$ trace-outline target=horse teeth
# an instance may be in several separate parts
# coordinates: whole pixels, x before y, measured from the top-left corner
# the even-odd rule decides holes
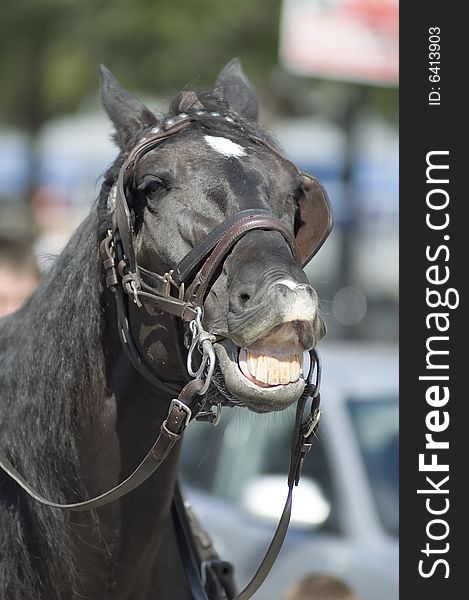
[[[269,333],[254,343],[248,348],[244,348],[240,356],[240,365],[249,379],[269,385],[283,385],[298,381],[302,373],[307,371],[307,364],[303,356],[309,356],[308,352],[303,352],[297,333],[291,323],[285,323],[276,327]]]
[[[250,351],[246,350],[243,354],[243,362],[246,366],[248,371],[252,377],[261,382],[271,385],[284,385],[298,380],[300,375],[301,369],[300,356],[297,354],[278,357],[278,356]]]
[[[290,378],[290,363],[288,360],[284,360],[280,362],[280,382],[281,384],[285,384],[290,383],[291,379]]]
[[[249,373],[253,376],[255,376],[256,371],[256,367],[257,361],[249,351],[247,351],[247,367],[249,371]]]
[[[298,355],[295,355],[294,359],[290,364],[290,380],[293,382],[298,380],[300,376],[301,367],[300,358]]]
[[[269,383],[268,378],[268,358],[264,355],[262,355],[258,358],[256,374],[256,379],[264,383]]]
[[[274,385],[278,384],[281,380],[281,364],[279,360],[275,357],[268,357],[268,366],[266,375],[267,377],[267,383]]]

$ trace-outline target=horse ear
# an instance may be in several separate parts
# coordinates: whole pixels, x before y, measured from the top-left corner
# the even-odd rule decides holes
[[[121,149],[125,149],[132,141],[139,132],[151,126],[155,126],[158,122],[157,117],[139,100],[123,89],[115,77],[102,63],[99,68],[101,83],[101,97],[102,103],[109,117],[114,125],[116,134],[116,140]]]
[[[245,118],[254,121],[258,119],[258,100],[256,92],[252,84],[243,72],[240,60],[238,58],[234,58],[224,67],[218,76],[215,86],[215,90],[228,105],[230,109]]]

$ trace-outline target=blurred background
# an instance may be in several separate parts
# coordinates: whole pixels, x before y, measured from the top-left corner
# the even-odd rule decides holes
[[[306,272],[319,293],[329,332],[324,344],[324,427],[308,464],[300,507],[276,572],[256,598],[280,598],[289,584],[310,571],[331,572],[350,581],[363,599],[397,600],[397,417],[398,257],[398,40],[398,0],[196,0],[192,1],[130,0],[19,0],[3,7],[0,34],[0,315],[16,309],[32,290],[98,195],[100,176],[117,154],[110,140],[111,129],[99,104],[98,63],[106,63],[125,87],[157,110],[164,110],[171,95],[183,89],[198,89],[212,86],[222,66],[237,55],[259,93],[262,123],[274,133],[290,159],[322,180],[331,198],[335,219],[334,231]],[[287,471],[290,418],[285,414],[263,418],[227,415],[218,430],[201,425],[187,442],[183,468],[190,496],[205,522],[216,522],[212,532],[224,555],[237,565],[239,583],[245,582],[268,541],[277,510],[274,497],[282,503],[286,486],[277,479]]]

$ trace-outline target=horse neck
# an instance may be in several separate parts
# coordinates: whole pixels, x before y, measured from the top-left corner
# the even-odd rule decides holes
[[[157,589],[162,597],[187,598],[185,578],[180,565],[177,545],[170,510],[176,481],[180,446],[176,446],[160,467],[147,482],[122,499],[118,504],[109,506],[105,516],[106,525],[116,537],[113,561],[117,566],[110,581],[118,593],[116,597],[144,599],[150,590],[158,597]],[[118,473],[114,472],[115,482],[130,474],[140,462],[157,438],[162,420],[166,417],[170,398],[157,395],[129,366],[127,361],[121,357],[115,364],[122,385],[115,385],[114,392],[110,400],[113,411],[115,438],[110,440],[110,448],[117,442],[118,446],[105,457],[100,465],[94,466],[105,473],[119,465]],[[97,479],[102,479],[99,471],[94,473]]]
[[[104,535],[112,554],[112,564],[104,584],[114,590],[110,597],[143,599],[159,590],[162,597],[189,598],[184,575],[181,567],[171,514],[171,507],[177,476],[180,445],[177,445],[159,468],[147,482],[119,501],[101,510],[100,535]],[[111,488],[132,473],[157,439],[162,422],[166,418],[172,396],[157,390],[131,366],[118,335],[115,295],[106,289],[103,293],[104,323],[102,342],[104,349],[107,393],[103,401],[99,415],[95,414],[93,429],[89,431],[90,438],[82,444],[81,460],[82,470],[93,484],[93,493],[99,493]],[[142,329],[146,331],[158,324],[163,331],[171,330],[170,322],[157,323],[155,318],[131,305],[130,316],[134,337],[140,338]],[[175,342],[170,337],[157,337],[165,348],[164,359],[173,365],[178,364],[172,346]],[[95,538],[87,540],[85,552],[89,554],[89,545],[97,543]]]
[[[177,445],[159,468],[147,482],[119,501],[100,510],[99,536],[92,531],[81,549],[85,561],[89,561],[90,547],[100,543],[98,537],[104,538],[112,557],[112,561],[103,563],[103,569],[108,571],[99,584],[107,590],[112,589],[109,597],[142,599],[147,597],[148,590],[158,589],[163,597],[188,598],[184,574],[179,563],[178,551],[171,514],[171,505],[177,477],[180,446]],[[93,426],[83,433],[80,448],[81,472],[89,484],[91,494],[99,494],[113,487],[133,472],[157,439],[162,422],[166,417],[172,396],[157,390],[131,366],[118,335],[115,295],[108,290],[102,290],[103,318],[101,340],[105,369],[106,392],[99,406],[99,412],[92,408]],[[140,337],[140,328],[149,328],[148,314],[139,312],[136,316],[132,306],[134,337]],[[177,364],[175,354],[171,349],[174,339],[164,339],[165,357],[173,365]],[[168,322],[161,329],[167,330]]]

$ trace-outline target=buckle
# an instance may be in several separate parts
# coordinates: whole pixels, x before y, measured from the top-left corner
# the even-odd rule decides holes
[[[303,431],[303,436],[305,439],[309,438],[311,434],[312,434],[319,423],[321,414],[321,411],[317,408],[314,415],[309,417],[307,422],[306,423],[306,428],[304,432]]]
[[[190,421],[192,416],[192,412],[190,408],[184,403],[178,399],[172,399],[169,409],[167,418],[164,423],[167,429],[168,420],[170,419],[172,411],[176,408],[178,411],[182,411],[184,414],[184,418],[177,432],[171,432],[177,434],[185,429]]]

